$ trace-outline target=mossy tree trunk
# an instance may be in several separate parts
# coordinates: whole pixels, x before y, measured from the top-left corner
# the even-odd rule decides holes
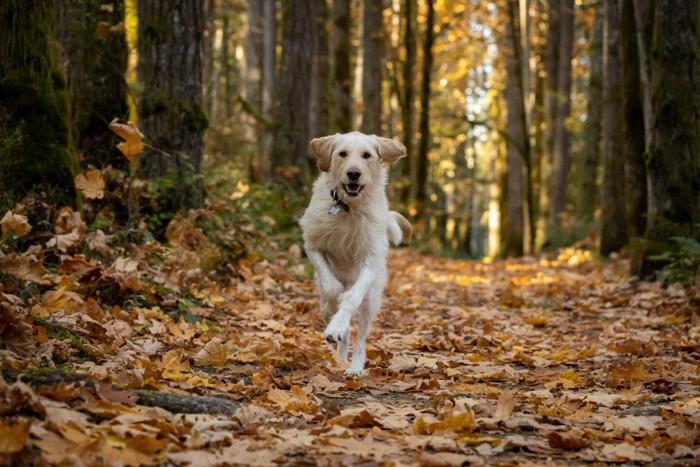
[[[0,188],[0,207],[9,207],[27,193],[36,190],[43,190],[51,203],[73,205],[76,199],[73,178],[77,167],[69,127],[69,103],[65,77],[58,65],[58,51],[55,39],[56,13],[54,3],[41,0],[3,0],[0,4]]]
[[[333,95],[335,103],[333,110],[333,125],[338,132],[345,133],[352,130],[352,99],[351,32],[351,24],[352,20],[350,2],[349,0],[335,0],[332,7],[332,30],[331,37],[333,65]]]
[[[653,38],[651,52],[651,83],[652,109],[650,150],[647,157],[647,166],[649,178],[649,209],[650,215],[647,225],[646,238],[651,245],[667,245],[671,237],[684,230],[687,235],[698,237],[698,224],[700,220],[700,93],[700,4],[694,0],[656,0]],[[634,273],[646,276],[659,266],[646,258]]]
[[[139,106],[140,129],[145,135],[145,141],[154,147],[145,151],[141,158],[141,171],[147,178],[158,181],[157,185],[161,190],[159,205],[164,212],[173,213],[182,208],[195,208],[203,205],[204,192],[201,178],[203,135],[208,123],[202,100],[202,39],[204,16],[204,0],[140,0],[138,4],[139,22],[139,72],[143,88]]]
[[[57,33],[61,47],[60,59],[66,70],[71,107],[71,124],[76,148],[80,156],[80,167],[102,168],[109,165],[122,170],[128,170],[128,161],[116,147],[120,140],[107,126],[115,118],[124,119],[128,117],[127,86],[124,76],[126,72],[128,54],[124,24],[124,0],[57,0],[58,20]]]

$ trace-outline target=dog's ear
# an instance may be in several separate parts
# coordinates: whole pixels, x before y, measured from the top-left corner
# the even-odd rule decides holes
[[[327,136],[313,139],[310,143],[311,150],[317,158],[317,163],[320,170],[326,172],[330,169],[331,161],[331,155],[334,143],[337,135]]]
[[[380,158],[386,162],[394,162],[407,155],[405,146],[398,142],[387,138],[375,136],[375,142],[377,146],[377,150]]]

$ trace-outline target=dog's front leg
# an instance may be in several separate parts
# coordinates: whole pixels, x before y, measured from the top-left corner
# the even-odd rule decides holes
[[[372,285],[376,277],[373,269],[364,262],[360,265],[357,279],[351,288],[338,296],[338,310],[327,327],[324,333],[324,337],[330,342],[337,342],[350,331],[351,318],[361,304],[367,292]]]
[[[311,249],[307,249],[307,256],[313,267],[318,278],[317,282],[322,290],[319,290],[319,292],[329,298],[336,299],[343,292],[344,288],[341,282],[336,278],[322,253],[316,250]]]

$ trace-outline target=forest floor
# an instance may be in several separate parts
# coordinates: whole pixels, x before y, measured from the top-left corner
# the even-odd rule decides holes
[[[568,465],[572,463],[695,465],[700,461],[700,293],[697,288],[629,281],[624,262],[600,262],[581,250],[564,250],[550,258],[484,262],[436,258],[403,250],[393,251],[389,259],[390,279],[381,313],[368,340],[367,375],[348,378],[324,339],[310,269],[295,247],[271,260],[251,259],[240,263],[237,277],[164,296],[163,283],[178,291],[168,275],[145,266],[145,253],[104,265],[75,254],[64,256],[55,272],[39,271],[16,256],[14,269],[3,266],[17,277],[45,281],[43,291],[27,298],[26,281],[0,292],[2,306],[0,404],[0,463],[19,465],[431,465]],[[106,308],[109,293],[122,299]]]

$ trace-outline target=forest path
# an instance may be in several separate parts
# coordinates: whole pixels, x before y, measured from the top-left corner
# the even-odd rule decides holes
[[[368,339],[366,375],[351,378],[342,374],[347,362],[334,363],[334,352],[322,337],[323,326],[308,265],[294,249],[271,260],[242,259],[237,276],[226,283],[203,283],[192,296],[168,300],[153,293],[160,306],[100,307],[91,298],[95,289],[89,281],[102,267],[82,268],[83,258],[68,259],[61,271],[77,271],[72,291],[65,287],[47,291],[33,307],[34,324],[16,327],[38,345],[29,359],[0,351],[3,380],[0,387],[0,464],[204,465],[524,465],[528,463],[566,465],[575,462],[644,463],[694,465],[700,457],[700,338],[698,289],[628,281],[623,263],[601,263],[580,250],[564,250],[555,258],[497,261],[492,264],[423,256],[405,250],[393,251],[389,258],[390,277],[383,308]],[[8,326],[3,338],[14,337]],[[106,279],[125,281],[119,274]]]
[[[274,353],[287,363],[272,363],[270,381],[275,388],[261,398],[273,405],[274,416],[261,425],[255,415],[241,421],[256,437],[236,436],[242,452],[248,451],[244,463],[303,465],[443,465],[516,464],[529,461],[567,464],[572,461],[692,463],[700,457],[697,422],[700,418],[697,310],[683,288],[627,282],[622,264],[601,264],[583,252],[571,249],[550,260],[528,259],[487,263],[422,256],[404,251],[394,252],[389,259],[390,281],[386,289],[384,305],[368,341],[367,375],[355,378],[343,376],[346,361],[328,369],[319,358],[333,358],[320,334],[323,329],[311,281],[286,283],[290,292],[276,297],[264,327],[275,327],[269,338],[280,332],[289,340],[293,336],[298,357],[282,356],[284,343]],[[240,413],[257,413],[258,405],[244,405]],[[249,317],[261,316],[259,309]]]

